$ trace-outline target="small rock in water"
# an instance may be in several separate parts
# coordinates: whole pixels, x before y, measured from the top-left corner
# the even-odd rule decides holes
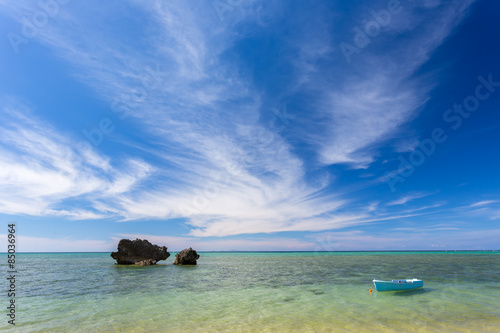
[[[198,255],[196,251],[191,248],[187,249],[185,249],[176,254],[176,258],[174,262],[172,263],[175,265],[196,265],[198,260],[200,256]]]

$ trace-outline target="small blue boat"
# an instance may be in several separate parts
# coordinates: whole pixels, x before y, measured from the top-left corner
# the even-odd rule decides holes
[[[413,278],[414,279],[393,280],[389,281],[377,280],[373,280],[373,282],[377,291],[393,291],[410,290],[424,287],[423,286],[423,281],[419,279]]]

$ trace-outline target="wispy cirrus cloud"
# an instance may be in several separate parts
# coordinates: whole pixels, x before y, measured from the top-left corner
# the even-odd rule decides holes
[[[379,46],[360,54],[355,68],[341,69],[346,65],[329,64],[331,72],[339,72],[335,79],[325,78],[322,63],[326,56],[339,52],[335,43],[340,38],[322,16],[325,29],[313,39],[304,38],[310,34],[291,34],[283,43],[283,49],[298,50],[299,57],[285,56],[278,59],[296,69],[276,98],[269,98],[249,71],[240,70],[248,55],[238,48],[242,41],[250,40],[271,24],[269,15],[250,3],[241,7],[231,21],[232,29],[223,28],[209,1],[196,6],[182,1],[141,3],[137,2],[90,6],[74,3],[59,14],[55,20],[38,34],[37,39],[67,63],[78,80],[94,90],[95,97],[109,105],[108,117],[115,117],[117,130],[109,137],[119,144],[134,148],[142,158],[132,156],[123,159],[100,152],[98,147],[82,151],[77,148],[78,141],[60,133],[42,120],[22,122],[24,110],[1,128],[4,138],[20,133],[9,146],[3,146],[3,182],[15,194],[2,197],[3,212],[12,213],[67,215],[73,218],[113,217],[118,220],[161,219],[185,217],[193,237],[225,236],[286,231],[321,231],[416,215],[377,216],[377,205],[371,204],[363,210],[354,212],[348,208],[353,199],[337,194],[333,177],[326,171],[319,177],[310,177],[309,172],[330,164],[345,164],[357,168],[368,168],[377,156],[377,145],[396,134],[401,126],[411,119],[428,98],[429,86],[422,86],[412,76],[416,70],[453,30],[470,1],[464,1],[457,7],[443,5],[442,11],[419,14],[414,18],[409,11],[403,16],[409,20],[395,21],[388,32],[396,36],[411,29],[405,22],[420,24],[427,13],[440,21],[426,20],[410,38],[381,53],[388,44],[381,38]],[[320,98],[304,110],[297,106],[297,117],[280,132],[270,126],[269,120],[276,105],[266,103],[296,96],[301,89]],[[113,36],[108,13],[119,10],[123,38]],[[120,121],[132,123],[142,140],[127,139],[120,129]],[[161,84],[146,90],[143,81],[153,68]],[[87,210],[70,210],[63,203],[76,197]],[[392,205],[400,205],[416,198],[406,197]],[[296,152],[304,146],[309,150],[306,157]],[[400,54],[405,50],[415,50],[418,45],[418,52]],[[14,163],[22,157],[27,163]],[[122,108],[115,109],[118,100]]]
[[[483,200],[485,201],[480,201],[472,204],[468,207],[476,207],[485,206],[497,203],[500,201],[496,200]]]
[[[475,216],[482,216],[487,218],[490,220],[495,220],[500,219],[500,200],[484,200],[482,201],[476,202],[467,206],[458,208],[459,210],[464,211],[468,214]]]
[[[110,163],[109,158],[92,149],[79,150],[75,149],[76,141],[64,136],[49,124],[37,118],[30,109],[18,101],[10,99],[9,103],[0,111],[3,121],[0,125],[0,183],[3,190],[0,194],[0,209],[7,214],[51,215],[80,219],[90,219],[106,217],[106,212],[78,208],[68,209],[57,209],[64,200],[75,199],[98,200],[108,195],[127,192],[141,179],[148,176],[152,171],[151,167],[146,163],[137,159],[124,160],[124,167],[117,171]]]
[[[432,195],[438,192],[433,192],[431,193],[415,193],[409,194],[398,199],[390,202],[385,205],[389,206],[402,205],[414,200]]]
[[[460,23],[468,9],[474,1],[463,1],[453,4],[439,2],[439,6],[430,6],[418,3],[401,2],[401,13],[395,16],[379,37],[373,39],[367,47],[363,49],[350,66],[333,66],[332,80],[325,80],[320,70],[315,76],[316,80],[310,80],[303,86],[318,92],[320,99],[314,106],[324,121],[321,132],[310,133],[312,141],[317,144],[320,161],[326,165],[337,164],[347,164],[357,168],[366,168],[376,159],[377,149],[386,140],[398,137],[403,125],[413,119],[428,100],[430,91],[435,84],[432,79],[423,84],[422,78],[413,76],[418,68],[427,61],[436,48],[446,40]],[[301,73],[307,68],[315,68],[310,64],[326,60],[314,55],[305,61],[297,64]],[[326,36],[324,43],[351,38],[352,29],[348,29],[349,33]],[[385,4],[379,2],[365,5],[359,12],[363,12],[383,8]],[[336,48],[330,55],[334,56],[340,49]],[[384,39],[384,34],[391,37]]]
[[[236,234],[329,228],[346,219],[333,214],[346,202],[332,195],[318,195],[328,183],[309,184],[304,178],[305,172],[302,160],[292,152],[292,146],[268,125],[259,122],[260,100],[245,78],[236,73],[232,64],[220,59],[222,53],[230,47],[235,37],[229,32],[213,32],[204,26],[205,20],[199,21],[200,13],[182,3],[165,4],[157,2],[152,4],[134,4],[148,15],[150,20],[143,33],[155,31],[155,39],[146,41],[148,50],[155,53],[154,62],[159,64],[164,85],[148,92],[146,97],[128,104],[134,108],[126,113],[156,146],[150,149],[133,142],[135,149],[145,150],[156,158],[156,165],[136,160],[129,162],[133,176],[109,156],[100,155],[95,161],[107,161],[107,170],[88,173],[95,183],[93,187],[74,194],[61,190],[60,196],[48,198],[43,203],[43,207],[56,206],[66,199],[77,196],[96,212],[126,220],[150,218],[163,218],[188,217],[194,236],[220,236]],[[112,105],[113,101],[123,99],[123,94],[137,98],[136,87],[141,78],[141,71],[152,63],[151,57],[98,33],[98,27],[106,24],[104,15],[84,7],[77,16],[69,11],[58,17],[58,21],[40,33],[39,39],[72,65],[76,77],[95,89],[97,95]],[[75,142],[57,138],[55,133],[42,134],[62,143],[56,150],[67,150],[75,154],[71,147]],[[66,185],[71,189],[80,187],[74,183],[91,184],[82,174],[78,174]],[[82,17],[92,16],[97,23],[95,27],[86,25]],[[322,220],[322,228],[307,221],[313,219]],[[73,163],[67,167],[71,172],[78,173],[79,169]],[[112,174],[122,175],[111,183],[106,179]],[[43,163],[41,158],[31,154],[35,165]],[[62,214],[66,211],[50,209],[51,214]],[[240,101],[238,108],[234,110],[234,101]],[[154,169],[154,180],[149,179]],[[147,187],[134,186],[148,183]]]

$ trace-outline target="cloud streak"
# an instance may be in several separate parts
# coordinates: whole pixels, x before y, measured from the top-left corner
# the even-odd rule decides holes
[[[16,101],[11,101],[1,112],[3,121],[0,128],[0,183],[3,190],[0,195],[0,208],[3,213],[12,214],[47,215],[66,216],[73,219],[92,219],[105,217],[107,212],[77,208],[68,210],[57,208],[64,200],[75,199],[99,200],[108,196],[127,192],[142,179],[148,176],[153,171],[148,164],[137,159],[124,160],[125,167],[120,170],[113,168],[108,158],[91,149],[80,151],[71,147],[76,146],[75,142],[57,132],[52,126],[37,118],[30,109]]]
[[[315,107],[325,121],[321,139],[315,132],[310,140],[317,143],[321,162],[327,165],[338,164],[346,164],[358,168],[367,168],[375,159],[377,148],[384,142],[397,136],[402,126],[415,117],[418,111],[428,100],[428,95],[433,86],[432,82],[423,83],[422,79],[414,76],[417,69],[429,59],[430,54],[450,36],[461,21],[467,9],[474,1],[463,1],[457,6],[440,2],[440,11],[428,6],[405,2],[402,6],[404,10],[394,18],[384,33],[391,37],[390,39],[381,36],[370,43],[347,70],[335,67],[335,80],[325,81],[320,70],[316,80],[311,80],[309,89],[319,89],[320,101]],[[300,67],[306,67],[315,59],[308,59]]]
[[[414,200],[432,195],[436,193],[436,192],[432,193],[415,193],[404,196],[396,200],[387,203],[387,207],[388,206],[402,205]]]
[[[105,139],[136,153],[106,154],[98,146],[80,150],[77,137],[54,127],[20,103],[4,106],[7,122],[0,124],[0,184],[7,190],[0,195],[0,211],[9,214],[49,215],[80,219],[112,218],[119,221],[186,218],[190,237],[216,237],[289,231],[323,231],[411,216],[402,212],[391,217],[380,213],[377,204],[354,210],[352,205],[355,199],[344,196],[325,166],[346,165],[350,168],[368,168],[376,160],[379,146],[386,140],[393,138],[427,101],[432,83],[422,85],[413,75],[429,56],[453,31],[471,2],[463,1],[460,6],[443,4],[441,11],[423,10],[420,15],[408,10],[386,31],[399,42],[388,44],[382,36],[360,54],[355,66],[345,70],[344,62],[339,66],[335,42],[341,38],[323,16],[317,18],[325,29],[312,40],[306,39],[307,29],[288,36],[280,47],[297,53],[298,57],[284,56],[278,60],[293,69],[288,77],[290,81],[270,98],[250,69],[242,71],[246,62],[255,61],[240,46],[264,35],[272,15],[279,13],[280,5],[267,4],[267,15],[253,2],[243,5],[231,20],[232,29],[224,29],[209,2],[194,6],[183,1],[145,3],[134,1],[112,6],[108,4],[89,6],[75,3],[66,7],[51,24],[40,32],[36,39],[71,66],[75,78],[92,89],[95,97],[110,107],[106,116],[115,118],[117,130]],[[287,99],[298,100],[308,93],[318,98],[308,107],[293,105],[294,118],[284,121],[271,112]],[[125,33],[122,38],[114,38],[107,13],[119,9]],[[409,195],[386,205],[396,206],[424,196]],[[422,28],[405,39],[397,39],[417,24]],[[152,76],[161,83],[149,89],[143,80]],[[127,138],[126,126],[133,127],[139,140]],[[22,6],[11,10],[17,15],[29,9]],[[334,81],[324,74],[339,72]],[[273,121],[281,121],[279,130],[272,126]],[[288,240],[298,248],[306,245]],[[418,47],[418,52],[400,53]],[[248,244],[249,248],[261,243]]]
[[[75,188],[75,178],[81,179],[82,185],[94,183],[93,187],[83,190],[75,196],[101,192],[97,199],[88,198],[95,212],[120,215],[126,219],[189,217],[193,235],[205,236],[309,229],[313,224],[301,220],[320,219],[321,214],[330,214],[344,204],[344,200],[323,196],[317,197],[326,184],[309,185],[304,179],[305,171],[302,160],[292,152],[292,147],[266,124],[259,123],[258,112],[260,105],[259,97],[242,77],[235,75],[233,66],[220,60],[220,54],[232,45],[234,37],[228,32],[210,33],[192,10],[179,2],[168,6],[159,2],[149,5],[135,4],[151,16],[153,24],[146,28],[156,30],[158,40],[150,42],[149,47],[160,55],[154,60],[161,63],[163,78],[168,77],[159,94],[152,93],[139,102],[133,104],[134,110],[128,113],[158,143],[158,148],[149,151],[164,163],[170,163],[175,169],[175,181],[169,174],[172,170],[162,169],[155,173],[155,187],[128,194],[129,189],[150,175],[156,167],[136,160],[130,163],[136,177],[108,165],[106,173],[122,173],[120,178],[108,183],[89,170],[88,175],[93,181],[86,180],[82,175],[74,176],[66,187]],[[68,12],[61,18],[59,23],[44,31],[40,38],[78,69],[76,76],[94,87],[101,97],[111,103],[125,93],[134,97],[133,90],[140,75],[137,69],[146,68],[152,59],[141,55],[116,41],[79,37],[93,34],[94,27],[86,27],[87,34],[79,34],[80,29],[75,25],[82,20]],[[328,228],[345,219],[338,217],[328,217],[323,227]],[[232,100],[248,100],[240,104],[238,112],[234,112]],[[105,19],[97,13],[93,13],[97,22]],[[67,191],[60,190],[62,197],[72,197]],[[70,164],[67,169],[75,174],[77,168]],[[103,155],[95,161],[107,160]],[[208,44],[217,48],[206,48]]]

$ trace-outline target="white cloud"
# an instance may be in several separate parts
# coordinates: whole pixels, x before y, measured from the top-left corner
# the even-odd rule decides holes
[[[487,218],[490,220],[495,220],[500,219],[500,211],[498,208],[500,201],[498,200],[486,200],[480,201],[463,207],[459,207],[458,209],[468,214],[476,216],[482,216]]]
[[[120,3],[123,15],[142,28],[120,39],[107,34],[110,8],[72,3],[38,34],[37,39],[72,66],[75,76],[94,90],[96,95],[113,108],[118,100],[126,109],[115,110],[117,119],[124,114],[145,137],[146,145],[120,138],[118,127],[113,139],[154,157],[155,163],[134,157],[122,161],[90,149],[83,152],[75,150],[76,142],[42,120],[19,121],[26,112],[13,109],[18,118],[0,126],[2,141],[10,144],[0,148],[0,182],[7,190],[0,197],[0,211],[11,214],[63,215],[75,218],[95,218],[113,216],[124,220],[187,217],[194,236],[219,236],[286,231],[322,231],[392,218],[371,216],[377,209],[373,205],[361,213],[351,214],[341,211],[350,202],[339,196],[324,194],[332,181],[311,182],[305,177],[308,170],[285,136],[281,136],[260,120],[260,111],[276,105],[263,106],[261,92],[226,54],[240,37],[238,30],[213,29],[221,24],[216,14],[206,16],[206,10],[214,11],[210,2],[197,6],[184,2],[135,2],[132,8]],[[324,34],[302,46],[301,60],[296,64],[308,70],[299,71],[291,90],[301,86],[322,91],[316,117],[328,120],[323,129],[316,122],[305,141],[312,142],[323,164],[347,163],[357,167],[367,167],[374,159],[373,146],[388,138],[413,116],[415,110],[425,102],[427,88],[420,88],[408,78],[452,30],[456,18],[446,11],[442,16],[447,28],[430,35],[419,35],[403,46],[411,49],[429,39],[416,55],[408,55],[406,63],[395,66],[396,54],[376,57],[367,51],[362,54],[366,71],[345,77],[342,84],[318,86],[313,74],[319,71],[314,61],[332,52],[332,36]],[[237,12],[234,20],[251,20],[259,26],[263,23],[249,13],[262,13],[245,5]],[[67,209],[63,201],[75,198],[84,201],[89,210]],[[160,80],[160,84],[145,87],[144,80]],[[133,48],[130,37],[134,43],[144,42],[143,47]],[[142,15],[128,15],[136,11],[140,10]]]
[[[470,207],[474,207],[485,206],[496,203],[500,202],[497,200],[486,200],[484,201],[477,202],[475,203],[470,205]]]
[[[157,2],[152,4],[135,4],[151,16],[143,32],[155,31],[155,38],[149,40],[148,48],[158,56],[151,58],[142,50],[135,50],[119,40],[106,38],[100,31],[106,24],[105,11],[94,12],[87,7],[81,7],[77,16],[68,10],[51,26],[40,32],[40,39],[75,67],[75,75],[84,82],[93,87],[100,97],[111,104],[139,87],[148,67],[156,67],[151,63],[160,63],[158,73],[163,84],[148,90],[144,98],[131,104],[134,109],[127,114],[154,140],[157,147],[147,151],[161,159],[160,167],[154,167],[144,163],[130,162],[132,172],[118,168],[113,160],[108,161],[109,167],[106,173],[121,175],[109,182],[91,172],[87,173],[94,181],[94,187],[77,194],[88,194],[92,208],[99,213],[121,216],[125,219],[189,217],[195,235],[216,236],[250,233],[332,228],[349,222],[353,217],[333,214],[346,202],[342,199],[320,195],[327,183],[308,184],[304,179],[305,171],[302,161],[292,151],[292,147],[266,124],[259,123],[260,96],[253,91],[245,77],[240,76],[231,62],[221,61],[220,56],[238,37],[229,31],[212,30],[213,22],[200,16],[205,14],[181,2],[165,4]],[[137,183],[154,171],[155,176],[152,187],[132,190]],[[75,188],[74,182],[65,178],[67,188],[56,190],[63,196],[68,196],[68,188]],[[226,102],[245,99],[236,110]],[[93,23],[90,27],[81,17],[93,16]],[[82,184],[93,184],[79,174]],[[74,165],[69,165],[68,169],[78,173]],[[33,188],[40,185],[27,181]],[[167,163],[168,167],[162,168],[161,163]]]
[[[13,101],[1,111],[3,121],[0,126],[0,184],[3,190],[0,194],[0,209],[2,213],[13,214],[46,215],[66,216],[77,219],[103,218],[106,212],[97,212],[80,208],[64,209],[57,208],[65,199],[81,199],[88,196],[87,200],[97,200],[104,197],[127,192],[135,185],[151,173],[151,168],[143,161],[130,159],[119,169],[113,168],[110,164],[109,158],[100,154],[92,148],[80,152],[76,141],[59,133],[49,124],[37,118],[32,111],[17,101]],[[94,157],[89,161],[88,156]]]
[[[423,86],[414,75],[418,68],[427,61],[436,48],[449,36],[460,22],[472,1],[463,1],[458,4],[443,4],[437,9],[426,9],[419,14],[411,9],[412,4],[405,4],[403,11],[393,18],[389,26],[365,48],[361,49],[360,54],[353,54],[357,58],[348,66],[346,61],[335,74],[335,80],[325,81],[322,76],[312,81],[308,88],[319,90],[320,102],[315,106],[327,121],[320,133],[310,133],[311,140],[318,145],[321,162],[327,165],[345,163],[357,168],[367,168],[377,157],[377,147],[387,140],[399,135],[403,125],[415,117],[417,112],[428,100],[428,93],[434,84],[429,81]],[[391,36],[390,43],[385,41],[384,35]],[[406,38],[400,38],[400,34],[406,34]],[[340,38],[345,38],[345,34],[340,34]],[[410,29],[418,24],[418,28]],[[298,67],[306,66],[306,62]],[[334,38],[330,37],[325,43]]]
[[[419,144],[420,143],[418,139],[416,138],[410,138],[406,139],[403,139],[398,142],[395,146],[395,151],[399,153],[410,152],[415,150]]]
[[[332,129],[330,138],[321,150],[322,161],[326,164],[349,163],[361,166],[369,164],[373,161],[372,153],[360,150],[384,139],[390,134],[394,133],[399,125],[409,120],[412,113],[424,101],[415,96],[410,89],[406,91],[395,88],[403,83],[386,74],[379,74],[373,73],[369,80],[364,80],[347,83],[345,88],[340,92],[332,93],[327,103],[330,108],[329,112]]]
[[[415,193],[404,196],[396,200],[390,202],[386,204],[388,206],[401,205],[405,204],[410,201],[414,201],[413,200],[425,197],[435,194],[437,192],[432,192],[434,193]]]

